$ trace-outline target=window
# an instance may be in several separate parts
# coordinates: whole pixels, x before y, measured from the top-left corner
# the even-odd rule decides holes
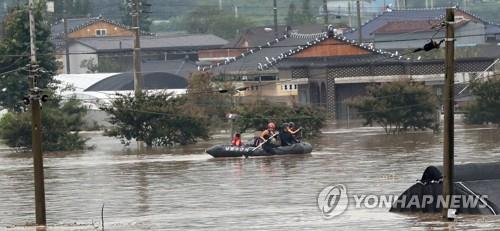
[[[284,90],[287,90],[287,86],[289,85],[284,85]]]
[[[289,85],[289,89],[292,90],[293,90],[292,85]]]
[[[96,36],[98,37],[102,37],[106,36],[107,32],[107,30],[105,29],[96,29]]]
[[[296,85],[295,83],[294,88],[297,89],[298,87],[297,83]]]

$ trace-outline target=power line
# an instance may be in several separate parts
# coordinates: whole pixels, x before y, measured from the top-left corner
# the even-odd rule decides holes
[[[198,51],[204,51],[211,50],[215,51],[220,50],[233,50],[258,49],[260,48],[264,49],[277,48],[294,48],[298,46],[303,46],[304,44],[299,45],[273,45],[269,47],[265,46],[256,46],[240,48],[211,48],[189,49],[174,49],[176,48],[162,49],[159,51],[164,52],[173,52],[172,54],[184,52],[186,53]],[[120,54],[118,53],[128,51],[129,52],[133,50],[131,47],[127,49],[117,50],[102,51],[98,52],[70,52],[71,55],[84,55],[93,54],[112,53],[116,53],[120,56],[108,56],[111,57],[116,57],[131,56],[133,55]],[[423,37],[419,38],[400,39],[384,40],[380,40],[373,42],[365,42],[364,44],[380,43],[399,42],[425,40],[429,40],[429,37]],[[493,35],[497,35],[494,33],[480,33],[478,34],[459,35],[455,38],[462,38]],[[0,54],[0,57],[29,57],[31,54]],[[334,44],[317,44],[314,46],[342,46],[347,44],[341,43]],[[37,54],[37,56],[60,55],[64,55],[64,53],[53,52],[55,53]],[[158,54],[144,54],[143,56],[158,56]],[[105,40],[108,41],[124,41],[117,39],[115,40]],[[442,39],[445,37],[439,36],[435,39]],[[143,50],[148,51],[148,48],[142,48]],[[158,50],[159,48],[149,48]],[[356,42],[356,40],[351,40],[350,41]]]

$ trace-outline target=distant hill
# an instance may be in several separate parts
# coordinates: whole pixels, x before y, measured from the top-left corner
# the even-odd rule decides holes
[[[147,0],[153,5],[151,19],[166,20],[170,18],[186,14],[195,8],[199,6],[205,7],[210,6],[219,6],[219,0]],[[272,13],[272,0],[221,0],[223,8],[228,12],[234,13],[234,6],[238,6],[238,14],[250,18],[259,25],[270,24],[273,22]],[[498,17],[498,9],[500,9],[500,0],[458,0],[460,7],[472,12],[487,20],[494,21],[500,24],[500,17]],[[91,10],[90,14],[95,16],[100,14],[112,19],[121,20],[122,13],[119,6],[122,4],[124,0],[90,0],[91,6]],[[280,23],[285,21],[290,3],[294,2],[297,8],[301,10],[303,0],[277,0],[279,17]],[[9,7],[28,1],[26,0],[0,0],[0,17],[3,18]],[[321,0],[310,0],[312,15],[318,14],[319,9],[324,2]],[[407,0],[409,8],[424,8],[426,1],[420,0]],[[434,7],[443,7],[449,5],[450,0],[434,0]],[[366,0],[369,1],[377,1],[375,0]]]

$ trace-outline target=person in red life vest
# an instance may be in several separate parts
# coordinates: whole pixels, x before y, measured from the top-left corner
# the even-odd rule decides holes
[[[231,142],[231,145],[234,146],[241,147],[243,144],[241,140],[241,135],[238,133],[236,133]]]

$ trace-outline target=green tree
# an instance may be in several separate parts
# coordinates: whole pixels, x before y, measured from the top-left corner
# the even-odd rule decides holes
[[[119,138],[124,144],[128,145],[132,139],[143,141],[148,147],[155,146],[170,146],[176,144],[186,145],[194,143],[199,139],[208,139],[208,127],[205,118],[202,113],[191,107],[187,102],[186,98],[180,97],[174,97],[170,94],[166,93],[156,93],[152,94],[143,94],[138,97],[134,97],[130,94],[123,95],[119,94],[117,98],[113,101],[111,105],[101,108],[111,116],[110,123],[115,125],[105,134]]]
[[[320,134],[320,129],[325,126],[327,119],[327,114],[321,109],[308,106],[296,106],[292,107],[280,104],[274,104],[267,101],[259,101],[252,104],[241,105],[236,112],[241,116],[235,123],[240,132],[244,132],[250,129],[255,130],[264,130],[269,122],[275,122],[279,127],[282,123],[289,122],[293,122],[298,126],[303,127],[303,136],[308,137],[312,137]]]
[[[231,13],[227,13],[218,9],[217,7],[199,7],[187,15],[183,17],[181,21],[182,27],[187,31],[191,33],[198,34],[202,34],[211,33],[226,39],[230,39],[235,37],[240,30],[253,26],[253,23],[246,18],[242,17],[235,18]]]
[[[419,130],[423,130],[427,128],[437,129],[437,125],[435,122],[435,118],[437,103],[437,99],[429,88],[422,84],[408,81],[397,81],[368,87],[368,96],[359,97],[349,102],[349,105],[357,109],[361,117],[365,119],[365,125],[372,125],[376,123],[382,126],[388,134],[394,134],[406,131],[410,129]]]
[[[292,2],[289,6],[288,12],[286,20],[287,25],[290,26],[294,26],[299,25],[299,21],[302,21],[299,19],[300,15],[296,8],[295,4]]]
[[[218,125],[225,120],[225,116],[233,109],[233,103],[235,90],[233,86],[227,83],[223,84],[218,84],[211,81],[211,76],[205,72],[193,72],[189,80],[186,97],[190,105],[202,111],[208,118],[212,124]]]
[[[58,18],[62,18],[64,12],[64,8],[66,8],[66,12],[68,16],[75,17],[84,17],[92,14],[92,5],[90,1],[88,0],[55,0],[54,3],[54,13]]]
[[[141,11],[139,21],[140,30],[149,32],[152,23],[152,19],[150,18],[150,14],[151,8],[148,0],[140,0],[141,8],[140,6]],[[122,13],[122,23],[125,25],[132,26],[132,17],[131,13],[134,9],[129,6],[129,2],[134,1],[132,0],[123,0],[121,5],[120,6],[120,10]]]
[[[53,96],[51,100],[43,104],[42,123],[42,131],[43,149],[46,151],[59,151],[80,150],[85,148],[86,139],[80,137],[78,133],[85,124],[83,118],[87,111],[77,99],[70,99],[63,102],[61,97]],[[31,148],[32,143],[31,124],[31,112],[8,112],[0,121],[0,139],[4,140],[8,146],[18,148]]]
[[[497,78],[490,78],[485,81],[477,80],[472,82],[470,86],[475,99],[465,107],[465,122],[472,124],[482,124],[487,123],[500,124],[500,78],[496,77]]]
[[[27,71],[23,71],[26,65],[30,63],[30,41],[29,28],[28,9],[26,5],[20,5],[13,8],[9,13],[4,20],[5,38],[0,44],[0,84],[0,106],[8,109],[12,111],[22,111],[24,107],[22,100],[29,90]],[[54,53],[53,45],[50,41],[50,27],[44,17],[45,7],[44,1],[37,1],[34,10],[36,30],[37,61],[43,71],[40,76],[38,86],[43,89],[47,88],[49,84],[54,82],[53,76],[58,67]]]
[[[306,24],[314,22],[314,18],[311,9],[311,4],[310,0],[303,0],[302,5],[302,23],[305,24]]]

